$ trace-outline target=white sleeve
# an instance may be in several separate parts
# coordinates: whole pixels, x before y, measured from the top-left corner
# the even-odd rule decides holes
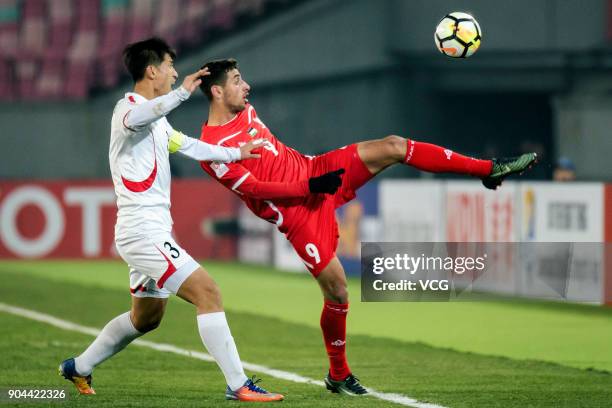
[[[131,130],[137,130],[163,117],[182,103],[189,98],[190,94],[186,89],[181,86],[165,95],[152,99],[144,103],[134,106],[126,115],[124,119],[124,125]]]
[[[239,148],[234,148],[214,145],[206,143],[194,138],[189,137],[175,130],[169,135],[168,148],[169,152],[173,153],[177,152],[185,156],[198,161],[214,161],[226,163],[241,160],[241,153]]]

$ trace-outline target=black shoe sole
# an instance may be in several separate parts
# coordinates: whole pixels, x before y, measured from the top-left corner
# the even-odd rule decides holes
[[[324,380],[327,390],[331,391],[333,393],[340,393],[336,387],[329,383],[327,378],[324,379]]]
[[[349,393],[345,392],[341,392],[339,389],[329,382],[327,378],[324,379],[324,380],[326,387],[330,392],[338,394],[342,394],[352,396],[367,395],[368,393],[367,392],[359,394],[360,393],[352,393],[354,392]]]

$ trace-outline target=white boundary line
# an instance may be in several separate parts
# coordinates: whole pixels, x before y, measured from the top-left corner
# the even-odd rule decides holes
[[[97,336],[101,330],[94,328],[84,326],[46,314],[2,303],[0,303],[0,311],[44,323],[66,330],[73,331],[93,336]],[[243,365],[245,369],[261,373],[284,380],[299,383],[305,383],[320,386],[325,386],[324,382],[301,376],[297,374],[243,361]],[[184,349],[170,344],[158,343],[137,339],[132,344],[153,349],[159,351],[172,353],[209,362],[214,362],[214,359],[208,354],[201,352]],[[400,394],[384,393],[368,388],[369,395],[376,398],[398,404],[415,408],[446,408],[440,405],[420,402],[412,398]]]

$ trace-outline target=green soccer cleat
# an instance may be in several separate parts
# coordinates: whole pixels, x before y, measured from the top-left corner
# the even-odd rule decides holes
[[[327,389],[334,393],[340,393],[352,396],[367,394],[369,392],[359,383],[359,379],[352,374],[351,374],[341,381],[336,381],[332,379],[330,373],[324,378]]]
[[[501,185],[505,178],[510,175],[518,173],[521,174],[526,170],[532,167],[537,161],[537,153],[527,153],[517,157],[496,159],[492,159],[493,163],[492,170],[490,175],[482,179],[482,183],[486,188],[495,190]]]

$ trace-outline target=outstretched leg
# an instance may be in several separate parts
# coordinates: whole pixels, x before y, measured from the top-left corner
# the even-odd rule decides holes
[[[221,294],[218,287],[212,278],[203,268],[199,267],[183,282],[178,291],[177,295],[195,306],[197,311],[197,324],[202,341],[210,354],[216,361],[227,382],[226,399],[245,401],[278,401],[284,399],[281,394],[270,393],[259,387],[245,375],[242,364],[223,309]]]
[[[158,327],[164,315],[167,299],[147,297],[140,297],[132,296],[132,309],[120,315],[108,322],[88,348],[78,357],[65,360],[60,366],[60,374],[74,383],[80,394],[96,394],[91,385],[91,375],[94,368],[122,350],[135,339]]]
[[[486,188],[495,189],[510,175],[523,172],[537,162],[537,155],[533,153],[527,153],[517,157],[487,160],[477,159],[459,154],[449,149],[429,143],[419,142],[393,135],[380,139],[358,143],[358,153],[361,159],[372,174],[376,174],[392,164],[401,163],[412,166],[420,170],[435,173],[452,173],[463,174],[481,178]]]
[[[344,270],[337,257],[334,257],[317,277],[324,299],[324,303],[320,322],[326,349],[330,363],[330,370],[325,380],[328,389],[333,392],[356,395],[368,392],[362,387],[357,378],[353,376],[349,368],[346,357],[346,320],[348,312],[348,295],[346,279]]]
[[[177,295],[195,306],[197,313],[197,323],[202,341],[209,352],[215,359],[226,379],[228,386],[234,390],[240,388],[247,380],[232,336],[223,309],[221,296],[218,286],[206,271],[200,267],[188,277],[178,290]]]
[[[367,141],[358,144],[358,153],[361,159],[372,173],[376,174],[392,164],[401,163],[410,165],[420,170],[437,173],[443,172],[464,174],[482,178],[488,176],[491,172],[493,164],[492,160],[481,160],[459,154],[443,147],[428,143],[419,142],[394,135],[390,135],[382,139]]]
[[[106,325],[91,345],[79,356],[75,358],[76,370],[83,375],[89,375],[93,370],[97,366],[120,351],[135,339],[150,331],[156,329],[159,325],[164,315],[167,299],[146,297],[142,298],[138,297],[132,297],[132,306],[131,311],[117,316]]]

